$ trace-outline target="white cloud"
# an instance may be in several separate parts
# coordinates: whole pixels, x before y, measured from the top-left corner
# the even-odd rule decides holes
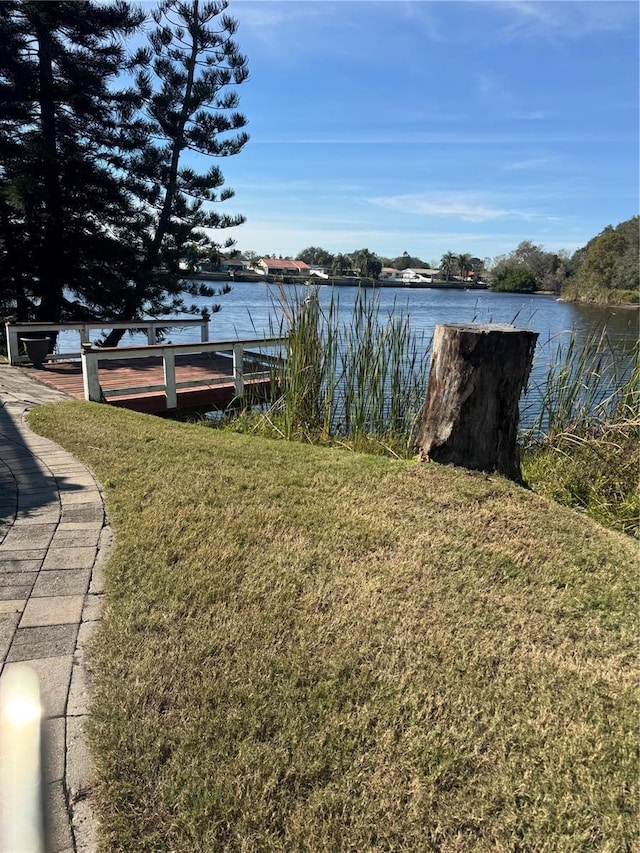
[[[503,219],[531,220],[541,218],[549,219],[548,215],[526,209],[521,209],[493,204],[482,199],[479,195],[457,191],[447,192],[440,191],[427,194],[404,194],[392,196],[382,196],[370,198],[369,202],[374,205],[401,213],[440,218],[454,218],[473,223],[478,223]]]
[[[583,2],[583,0],[565,0],[561,2],[550,0],[498,0],[495,7],[507,13],[509,21],[499,32],[499,36],[508,41],[518,38],[537,38],[544,37],[553,42],[579,39],[596,33],[622,31],[637,23],[637,4],[621,0],[600,0],[600,2]]]
[[[516,161],[505,165],[504,169],[509,171],[512,170],[533,170],[552,165],[557,164],[559,158],[550,156],[548,157],[543,157],[531,158],[526,160]]]
[[[282,219],[274,221],[270,218],[251,220],[241,227],[224,231],[224,236],[233,236],[240,249],[257,253],[294,256],[309,245],[322,246],[332,252],[350,252],[364,246],[380,255],[394,257],[406,250],[425,259],[437,261],[446,251],[468,251],[479,257],[494,257],[512,251],[523,239],[528,239],[550,251],[564,249],[571,251],[586,243],[592,234],[577,234],[571,230],[559,231],[533,230],[530,224],[508,230],[496,230],[492,227],[480,230],[476,227],[454,229],[420,228],[362,228],[353,223],[331,226]],[[214,232],[212,237],[220,239],[220,232]]]

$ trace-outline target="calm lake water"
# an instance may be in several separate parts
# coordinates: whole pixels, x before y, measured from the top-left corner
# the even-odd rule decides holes
[[[365,291],[370,298],[374,296],[379,300],[381,320],[385,319],[389,312],[409,314],[412,331],[430,341],[436,323],[507,323],[539,332],[538,345],[527,396],[523,402],[523,426],[533,415],[531,409],[535,404],[535,389],[544,382],[550,362],[557,358],[558,346],[568,343],[572,331],[580,341],[606,328],[611,347],[624,361],[638,337],[638,310],[575,305],[559,302],[554,296],[507,294],[473,290],[465,291],[383,287]],[[221,311],[212,315],[209,330],[211,340],[266,337],[278,332],[283,316],[280,293],[277,286],[261,283],[230,282],[231,292],[212,299],[192,299],[199,308],[211,307],[212,302],[220,303]],[[317,289],[321,305],[327,305],[332,297],[339,300],[340,313],[347,321],[359,290],[355,287],[332,287],[324,285]],[[199,340],[199,329],[174,328],[168,331],[167,340],[176,343]],[[122,345],[146,344],[145,336],[126,336]],[[307,294],[311,288],[286,285],[283,292],[294,295],[296,291]],[[215,283],[216,289],[224,283]]]
[[[436,323],[488,322],[509,323],[539,332],[539,350],[549,350],[549,345],[568,338],[573,330],[580,339],[606,328],[612,346],[622,351],[630,350],[638,336],[638,310],[575,305],[560,302],[554,296],[506,294],[474,290],[463,291],[384,287],[365,292],[378,298],[382,319],[390,312],[409,314],[412,330],[430,340]],[[232,291],[215,299],[222,309],[211,317],[210,339],[269,335],[271,329],[278,328],[282,315],[280,295],[277,287],[259,283],[231,283]],[[321,305],[327,305],[332,297],[339,300],[340,311],[347,319],[353,307],[358,288],[321,286],[318,290]],[[169,335],[174,342],[188,340],[198,332],[176,330]],[[286,286],[285,293],[297,291],[305,295],[309,289]],[[203,307],[210,305],[212,300],[201,299],[194,302]]]
[[[437,323],[472,322],[512,323],[519,327],[531,329],[539,333],[539,350],[551,340],[556,342],[574,331],[581,338],[606,327],[613,347],[628,351],[638,337],[638,309],[608,308],[561,303],[554,296],[506,294],[474,290],[463,291],[384,287],[365,291],[378,299],[382,318],[392,311],[408,314],[413,330],[430,338]],[[221,305],[221,311],[212,315],[210,325],[210,340],[263,336],[278,328],[282,315],[279,290],[276,286],[260,283],[230,282],[231,292],[213,299],[192,299],[199,308],[210,307],[213,301]],[[327,305],[332,295],[339,300],[341,313],[347,318],[353,306],[358,288],[321,286],[318,291],[321,304]],[[168,336],[173,343],[200,339],[198,330],[174,329]],[[285,292],[308,292],[309,288],[284,286]]]

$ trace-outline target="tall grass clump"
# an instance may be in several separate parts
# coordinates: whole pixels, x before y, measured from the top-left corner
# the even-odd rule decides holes
[[[640,461],[640,345],[636,345],[631,353],[614,352],[605,332],[589,336],[581,342],[572,334],[566,347],[558,346],[540,391],[538,415],[532,427],[524,435],[523,473],[530,486],[563,504],[585,512],[607,526],[635,536],[640,535],[640,494],[639,483]]]
[[[282,320],[278,334],[287,338],[285,357],[274,366],[272,386],[276,391],[260,421],[289,439],[340,442],[354,449],[408,456],[413,452],[428,377],[429,343],[411,330],[409,314],[395,306],[383,315],[377,296],[361,288],[357,293],[352,310],[346,316],[340,309],[339,298],[331,294],[326,305],[322,305],[318,290],[307,288],[303,295],[280,292]]]
[[[322,329],[320,325],[320,310],[317,298],[311,297],[290,304],[284,318],[289,325],[285,359],[277,363],[272,380],[272,387],[277,389],[278,395],[270,408],[272,415],[278,415],[286,438],[290,440],[303,432],[309,435],[316,432],[322,420],[326,403],[323,397],[323,388],[326,384],[326,375],[332,361],[332,351],[335,346],[330,329]],[[284,335],[281,327],[279,334]]]
[[[639,404],[638,371],[639,356],[637,345],[631,353],[621,353],[615,350],[605,330],[594,332],[581,339],[572,331],[567,342],[562,339],[556,342],[543,383],[534,389],[533,404],[537,412],[527,438],[543,436],[552,441],[558,436],[568,433],[584,433],[603,423],[623,418],[637,418]]]

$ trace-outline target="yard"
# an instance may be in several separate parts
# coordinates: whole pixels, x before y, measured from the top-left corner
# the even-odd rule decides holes
[[[92,744],[96,758],[103,851],[378,852],[383,851],[625,851],[638,844],[637,827],[637,543],[496,476],[237,434],[167,421],[104,406],[73,402],[38,408],[30,416],[31,427],[57,441],[92,468],[104,487],[116,544],[106,570],[107,607],[91,656],[95,682]]]

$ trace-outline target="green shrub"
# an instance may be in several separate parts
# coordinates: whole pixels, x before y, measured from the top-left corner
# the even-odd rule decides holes
[[[532,292],[536,290],[537,286],[536,278],[526,268],[503,266],[495,275],[490,288],[495,291],[510,292]]]
[[[640,538],[640,492],[638,486],[638,473],[640,469],[640,447],[637,422],[621,422],[604,427],[590,435],[562,434],[553,441],[529,448],[524,454],[522,462],[523,477],[534,490],[561,504],[582,511],[607,527]]]

